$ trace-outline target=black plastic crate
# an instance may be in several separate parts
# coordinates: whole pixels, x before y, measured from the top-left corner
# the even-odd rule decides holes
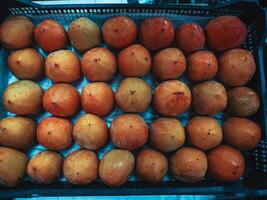
[[[248,36],[245,42],[244,47],[250,50],[253,54],[257,67],[256,73],[248,86],[256,90],[261,98],[261,107],[259,112],[252,118],[260,124],[263,130],[263,137],[261,142],[256,149],[249,151],[243,152],[246,157],[246,172],[242,179],[232,184],[226,184],[220,183],[207,179],[201,182],[194,184],[187,184],[177,181],[172,178],[166,178],[163,182],[156,184],[151,184],[145,183],[133,177],[129,182],[118,188],[111,188],[98,181],[85,186],[75,186],[62,180],[54,184],[48,185],[37,184],[32,182],[27,179],[20,185],[14,188],[5,188],[0,186],[0,198],[10,198],[26,196],[72,196],[95,195],[127,195],[148,194],[152,195],[161,194],[232,194],[239,193],[245,195],[252,196],[267,194],[267,137],[266,130],[267,118],[265,114],[267,111],[266,86],[263,53],[263,46],[265,37],[265,16],[264,12],[256,3],[250,2],[241,2],[235,1],[214,5],[187,5],[183,4],[179,5],[135,5],[123,4],[91,5],[70,4],[64,5],[39,5],[23,0],[17,1],[13,0],[5,1],[0,1],[0,19],[2,20],[11,14],[19,14],[24,15],[32,19],[35,24],[46,18],[51,18],[58,21],[65,26],[78,17],[85,16],[90,18],[101,26],[106,19],[112,16],[119,15],[127,15],[134,19],[138,25],[144,19],[153,16],[163,16],[172,20],[175,25],[180,24],[186,21],[192,21],[205,25],[210,18],[223,15],[234,15],[238,16],[245,22],[248,27]],[[0,52],[0,75],[1,79],[0,86],[0,97],[5,87],[10,83],[10,75],[5,68],[5,59],[9,52],[2,48]],[[0,107],[0,117],[3,118],[9,114],[4,111],[3,104]],[[145,118],[148,123],[157,116],[153,116],[154,112],[150,112],[152,118]],[[218,115],[216,119],[224,121],[224,114]],[[177,119],[188,121],[188,118],[181,116]],[[47,55],[39,49],[39,51],[45,56]],[[117,84],[116,80],[110,84]],[[101,154],[106,150],[100,150]],[[61,153],[66,155],[66,151]],[[116,78],[121,79],[118,75]]]

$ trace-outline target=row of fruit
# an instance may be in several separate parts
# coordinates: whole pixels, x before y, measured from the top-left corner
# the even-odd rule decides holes
[[[175,30],[172,22],[166,18],[160,17],[149,18],[144,20],[141,24],[139,38],[142,44],[151,50],[157,50],[165,48],[173,44],[174,39],[178,46],[184,53],[188,54],[204,48],[206,40],[209,47],[219,52],[238,47],[243,44],[247,36],[247,27],[237,16],[221,16],[210,21],[205,28],[205,33],[199,25],[193,23],[181,25]],[[35,27],[31,20],[24,16],[10,16],[1,24],[1,42],[6,48],[13,49],[17,49],[24,48],[32,44],[33,40],[46,52],[50,52],[66,48],[69,39],[72,46],[80,52],[84,52],[93,47],[101,45],[101,32],[97,24],[88,18],[82,17],[77,19],[70,24],[66,33],[63,26],[56,21],[51,19],[44,20]],[[102,27],[102,36],[105,43],[111,47],[118,48],[125,48],[136,41],[138,30],[136,24],[131,18],[124,16],[119,16],[108,19]]]

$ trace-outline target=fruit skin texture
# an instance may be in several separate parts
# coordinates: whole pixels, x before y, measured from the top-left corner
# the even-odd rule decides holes
[[[79,59],[72,51],[68,50],[59,50],[52,53],[50,53],[46,59],[45,64],[45,75],[55,83],[70,83],[80,78],[81,71],[80,66],[80,61]]]
[[[196,85],[193,89],[192,92],[193,99],[192,104],[194,111],[199,115],[213,115],[219,112],[221,112],[226,108],[227,104],[227,96],[226,91],[223,85],[215,81],[206,81]]]
[[[255,73],[256,69],[256,65],[253,56],[250,51],[249,51],[245,49],[233,49],[223,53],[219,58],[219,68],[218,77],[221,81],[223,83],[228,86],[232,87],[245,85],[248,81],[249,82]]]
[[[102,32],[104,41],[110,46],[116,48],[122,48],[126,47],[134,42],[136,38],[137,34],[137,29],[136,25],[133,20],[128,17],[124,16],[117,16],[109,19],[105,22],[102,28]]]
[[[81,66],[83,74],[91,81],[107,81],[111,80],[113,75],[116,73],[117,65],[116,58],[112,53],[112,52],[107,49],[99,47],[90,50],[85,53],[82,58],[81,62]]]
[[[168,161],[165,156],[161,153],[155,150],[151,149],[145,149],[138,154],[136,161],[136,172],[138,176],[138,177],[147,182],[154,183],[160,182],[166,174],[168,169]]]
[[[192,54],[187,57],[187,72],[188,78],[192,81],[196,82],[200,81],[204,81],[212,78],[217,75],[218,69],[218,64],[217,60],[215,56],[212,52],[208,51],[199,51]]]
[[[12,149],[13,148],[0,147],[0,161],[1,159],[0,166],[0,185],[7,187],[14,187],[20,184],[21,183],[24,177],[26,170],[28,161],[28,157],[23,153],[19,151]]]
[[[190,119],[187,126],[186,127],[186,135],[190,144],[202,150],[207,150],[215,147],[220,144],[223,138],[222,128],[221,127],[219,123],[214,119],[210,117],[197,116]]]
[[[105,121],[103,120],[99,117],[95,115],[91,114],[85,114],[80,117],[74,126],[73,131],[73,137],[76,142],[83,148],[91,150],[96,150],[104,146],[107,142],[109,138],[109,131]]]
[[[108,185],[112,187],[117,187],[122,185],[126,182],[127,182],[128,178],[131,174],[134,168],[135,163],[135,159],[133,154],[129,151],[125,150],[113,149],[104,155],[100,162],[99,169],[99,175],[103,182]]]
[[[98,172],[99,161],[96,155],[93,151],[85,150],[78,150],[69,154],[65,160],[64,159],[63,169],[64,175],[70,183],[77,185],[83,185],[88,184],[92,182],[97,178]]]
[[[110,134],[112,142],[116,147],[132,151],[142,146],[147,142],[148,136],[148,129],[147,125],[143,119],[139,115],[133,114],[122,114],[115,118],[112,123],[110,129]]]
[[[100,116],[104,116],[109,114],[112,110],[114,106],[114,94],[112,88],[107,84],[103,82],[94,82],[96,83],[91,83],[85,86],[82,91],[81,98],[81,103],[83,110],[87,113],[91,113]]]
[[[228,101],[227,107],[227,111],[233,115],[243,117],[248,117],[253,115],[259,110],[260,106],[260,101],[259,97],[255,91],[247,87],[236,87],[227,91]]]
[[[159,85],[158,85],[154,92],[153,97],[153,104],[155,108],[158,112],[164,116],[175,116],[186,111],[190,107],[191,101],[191,93],[187,85],[177,80],[172,80],[163,82]]]
[[[93,47],[98,46],[100,45],[101,41],[101,34],[98,25],[89,19],[85,17],[80,17],[74,21],[69,25],[67,33],[71,44],[76,49],[81,52],[84,52]]]
[[[9,17],[1,24],[0,39],[3,46],[9,49],[17,49],[24,48],[32,44],[33,40],[33,33],[34,25],[27,17],[18,15],[14,15],[16,16],[11,16]]]
[[[20,80],[22,81],[17,81],[9,85],[5,90],[3,96],[3,103],[4,105],[7,110],[18,115],[29,115],[37,113],[42,110],[43,91],[41,87],[39,85],[32,81],[28,80]]]
[[[60,154],[50,151],[43,151],[33,157],[29,162],[27,168],[27,173],[31,178],[39,183],[48,184],[50,184],[57,181],[61,175],[62,171],[63,159]]]
[[[255,148],[260,141],[262,133],[260,126],[253,121],[246,118],[232,117],[227,119],[224,123],[222,127],[223,128],[224,140],[225,143],[233,146],[241,150],[249,150]]]
[[[244,167],[245,163],[243,155],[237,150],[234,148],[227,145],[220,145],[210,151],[207,155],[208,159],[208,173],[210,177],[217,181],[226,182],[233,182],[237,180],[243,175],[245,166]]]
[[[115,98],[116,102],[121,109],[125,112],[137,113],[141,112],[145,112],[151,101],[152,97],[152,91],[150,87],[146,82],[141,79],[137,78],[130,77],[125,79],[124,79],[120,84],[115,94]]]
[[[182,75],[183,73],[186,69],[186,60],[184,55],[183,52],[176,48],[167,48],[158,52],[153,58],[153,71],[157,77],[161,80],[175,79]]]
[[[28,79],[33,80],[41,78],[43,76],[44,68],[44,61],[42,57],[35,49],[31,48],[24,48],[26,49],[17,50],[12,53],[9,55],[7,60],[8,66],[10,70],[17,78],[22,79]]]
[[[139,77],[143,76],[149,72],[152,64],[151,56],[149,52],[146,48],[141,45],[137,44],[133,44],[122,50],[119,54],[118,58],[118,62],[120,73],[124,75],[125,76],[135,77]]]
[[[57,151],[69,148],[72,142],[72,135],[73,125],[71,121],[67,119],[55,117],[49,117],[44,119],[39,123],[39,124],[37,128],[37,137],[38,143],[50,150],[53,150]]]
[[[189,54],[202,49],[204,48],[206,39],[205,38],[205,33],[203,29],[197,24],[193,23],[186,23],[188,24],[183,24],[177,27],[175,34],[175,40],[178,47],[179,48],[186,54]]]
[[[45,93],[43,100],[43,106],[46,111],[56,116],[62,117],[66,117],[70,116],[76,112],[79,109],[80,105],[80,96],[77,90],[72,85],[60,83],[59,84],[55,84],[50,87]]]
[[[37,25],[34,30],[34,36],[35,40],[42,49],[47,52],[50,52],[62,49],[68,44],[68,38],[63,26],[58,23],[57,21],[49,19],[46,19]]]
[[[174,176],[179,180],[186,183],[193,183],[201,181],[205,176],[208,167],[207,158],[204,152],[195,148],[189,147],[183,147],[177,151],[171,156],[170,161],[170,168]]]
[[[36,124],[32,119],[24,117],[9,117],[2,119],[0,122],[0,144],[4,146],[12,147],[18,149],[27,149],[33,146],[34,143],[36,138]]]
[[[179,148],[184,144],[185,140],[185,133],[184,128],[181,123],[177,119],[173,118],[160,118],[154,121],[153,121],[151,125],[149,130],[150,132],[150,140],[153,147],[163,152],[170,152],[175,150]]]
[[[174,37],[174,28],[172,22],[166,18],[160,17],[155,17],[153,18],[149,18],[145,20],[141,23],[140,34],[140,39],[142,44],[148,48],[153,51],[165,48],[169,46],[173,43]]]
[[[207,42],[208,46],[216,51],[220,52],[226,50],[234,48],[241,46],[244,42],[247,36],[247,28],[246,26],[238,17],[234,16],[221,16],[213,19],[209,22],[205,28]]]

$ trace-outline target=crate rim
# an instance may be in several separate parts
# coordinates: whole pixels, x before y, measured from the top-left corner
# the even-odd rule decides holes
[[[42,9],[47,9],[78,8],[115,8],[113,7],[120,8],[151,8],[158,9],[162,8],[169,9],[193,9],[191,8],[200,9],[210,9],[208,10],[216,9],[230,5],[238,3],[256,5],[261,9],[263,10],[263,8],[259,6],[260,5],[256,2],[252,0],[234,0],[222,3],[202,4],[126,4],[124,3],[120,4],[116,3],[104,4],[98,4],[100,3],[92,4],[89,3],[85,4],[52,4],[46,5],[33,2],[29,0],[8,0],[11,2],[18,2],[24,4],[25,6],[29,6],[36,7]],[[5,0],[0,0],[3,1]]]

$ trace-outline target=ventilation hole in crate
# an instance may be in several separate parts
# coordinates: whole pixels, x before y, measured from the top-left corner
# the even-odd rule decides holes
[[[267,161],[266,156],[267,150],[266,142],[262,141],[261,141],[255,150],[248,151],[248,155],[254,158],[255,162],[253,163],[252,163],[255,169],[259,171],[267,172]]]

